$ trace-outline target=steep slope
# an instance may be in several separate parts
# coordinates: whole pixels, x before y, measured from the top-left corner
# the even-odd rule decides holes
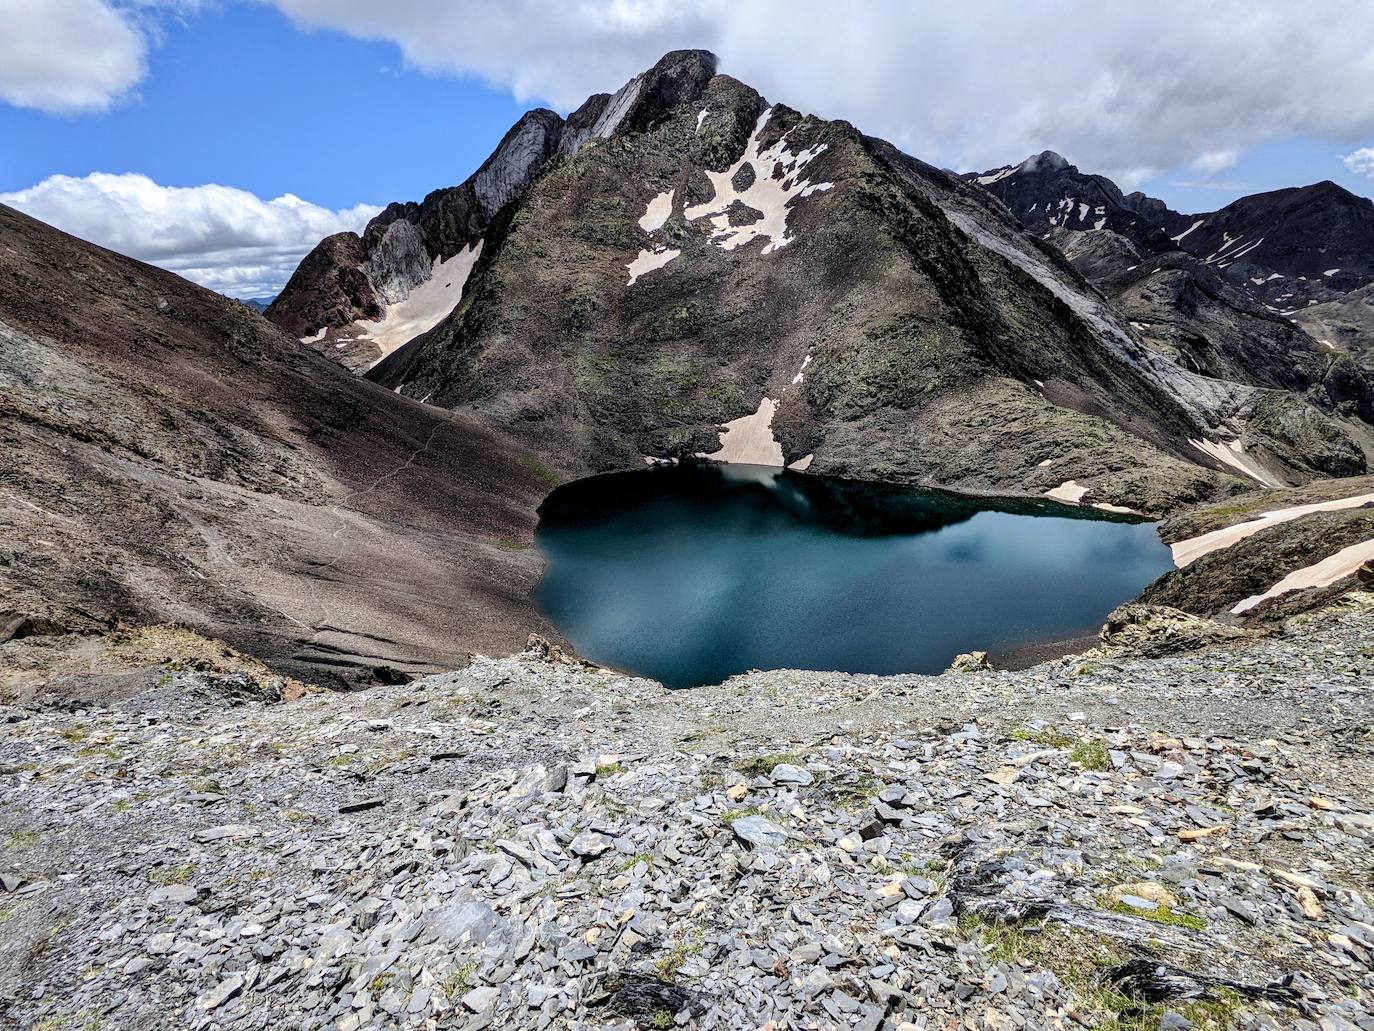
[[[608,98],[601,94],[567,120],[544,108],[528,112],[512,127],[482,166],[460,186],[433,191],[422,202],[393,203],[373,219],[362,234],[342,233],[326,238],[310,253],[265,313],[277,325],[350,369],[362,370],[436,323],[455,308],[474,261],[481,250],[483,232],[493,216],[522,190],[561,147],[573,148],[594,126]]]
[[[1163,202],[1137,192],[1125,196],[1108,177],[1082,172],[1054,151],[1045,151],[1017,163],[980,173],[966,173],[961,177],[986,189],[1000,200],[1028,227],[1044,235],[1053,229],[1108,230],[1127,239],[1138,253],[1156,253],[1174,248],[1168,232],[1186,217],[1170,210]]]
[[[682,51],[669,56],[616,94],[623,116],[608,132],[552,160],[490,225],[460,305],[451,316],[381,362],[368,376],[401,393],[469,413],[537,450],[547,463],[571,475],[696,456],[803,465],[830,474],[985,491],[1056,495],[1156,512],[1236,488],[1235,476],[1266,482],[1298,481],[1320,472],[1293,441],[1274,448],[1244,434],[1261,398],[1252,384],[1202,376],[1152,349],[1058,253],[1029,233],[980,187],[938,171],[845,124],[802,115],[717,72],[712,54]]]
[[[1341,353],[1357,357],[1368,367],[1374,360],[1374,282],[1331,301],[1305,308],[1294,315],[1294,319],[1317,343]]]
[[[1285,316],[1315,303],[1331,300],[1374,281],[1374,201],[1357,196],[1330,181],[1309,186],[1285,189],[1244,197],[1202,219],[1196,229],[1178,241],[1186,250],[1227,273],[1229,280],[1247,285],[1253,295]]]
[[[78,629],[102,628],[114,621],[183,621],[310,679],[382,664],[413,670],[453,667],[472,648],[504,652],[543,626],[526,599],[539,571],[536,557],[518,546],[532,537],[534,507],[548,486],[515,449],[468,418],[430,409],[366,383],[308,350],[241,305],[166,273],[73,238],[7,208],[0,211],[0,609]]]
[[[1137,257],[1145,257],[1182,249],[1221,274],[1232,286],[1284,317],[1374,282],[1374,203],[1328,181],[1243,197],[1216,212],[1187,215],[1170,210],[1163,202],[1140,193],[1124,195],[1107,177],[1082,172],[1059,155],[1047,150],[1016,165],[963,176],[999,198],[1028,227],[1042,234],[1057,230],[1110,231],[1128,240]]]

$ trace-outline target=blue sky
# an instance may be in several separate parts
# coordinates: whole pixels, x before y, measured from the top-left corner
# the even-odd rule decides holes
[[[1187,212],[1214,210],[1243,194],[1330,179],[1363,196],[1374,195],[1374,149],[1367,152],[1368,175],[1348,170],[1341,157],[1374,148],[1374,72],[1366,41],[1374,36],[1374,6],[1359,0],[1330,0],[1323,19],[1293,19],[1283,0],[1215,0],[1202,20],[1189,0],[1156,0],[1151,7],[1062,0],[1021,7],[994,0],[964,0],[958,6],[869,0],[836,26],[822,0],[660,0],[648,5],[615,0],[375,0],[0,0],[0,199],[70,231],[241,297],[275,292],[308,248],[329,232],[360,228],[379,206],[460,182],[476,168],[522,111],[541,105],[565,111],[594,91],[613,90],[670,48],[702,45],[721,54],[722,69],[797,108],[847,120],[931,162],[963,170],[992,168],[1047,148]],[[1187,32],[1159,34],[1172,15]]]
[[[479,165],[522,111],[530,107],[469,77],[429,76],[405,67],[395,44],[360,41],[332,31],[301,31],[273,7],[239,4],[162,22],[162,43],[150,52],[148,74],[135,93],[104,113],[56,115],[0,104],[0,138],[18,142],[0,162],[0,193],[26,188],[53,174],[142,172],[163,185],[188,186],[222,182],[268,198],[289,192],[330,208],[419,198],[431,189],[460,182]]]

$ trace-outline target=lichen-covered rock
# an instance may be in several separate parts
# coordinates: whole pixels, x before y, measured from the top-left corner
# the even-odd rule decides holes
[[[1110,653],[1157,657],[1185,652],[1256,636],[1254,632],[1224,624],[1167,606],[1131,603],[1119,607],[1110,614],[1100,632],[1103,650]]]

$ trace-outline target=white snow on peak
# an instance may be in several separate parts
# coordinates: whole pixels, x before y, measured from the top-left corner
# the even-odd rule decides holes
[[[760,137],[774,110],[770,106],[759,118],[742,157],[724,172],[704,171],[714,188],[711,201],[687,208],[683,215],[690,222],[708,216],[716,231],[711,241],[722,249],[731,250],[762,237],[769,241],[761,251],[766,254],[786,246],[792,239],[786,230],[790,201],[833,188],[833,183],[812,183],[801,178],[801,173],[809,163],[828,147],[824,144],[794,154],[787,149],[787,133],[766,150],[761,150]],[[731,226],[727,209],[737,200],[762,213],[763,217],[751,225]],[[754,168],[754,181],[744,191],[736,190],[732,180],[747,162]]]
[[[630,274],[626,286],[632,286],[639,277],[663,267],[680,254],[681,250],[661,247],[656,247],[653,251],[641,249],[636,258],[626,266]]]
[[[1017,165],[1015,166],[1008,166],[983,175],[976,177],[975,181],[981,185],[987,186],[1007,178],[1012,175],[1021,170],[1021,166]]]
[[[461,301],[466,282],[481,253],[483,241],[479,239],[475,244],[465,247],[446,261],[434,258],[428,279],[410,288],[406,297],[385,307],[380,321],[356,320],[346,326],[324,330],[302,341],[307,343],[326,342],[343,351],[351,343],[370,342],[380,350],[379,361],[416,337],[430,330],[455,310]]]
[[[1184,238],[1204,224],[1205,219],[1198,219],[1186,230],[1182,233],[1171,238],[1176,244]]]
[[[648,233],[652,233],[661,228],[671,214],[674,191],[670,189],[657,195],[650,200],[643,215],[638,220],[638,225]]]

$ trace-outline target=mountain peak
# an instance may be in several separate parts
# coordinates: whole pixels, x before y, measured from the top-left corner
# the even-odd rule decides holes
[[[1058,171],[1072,167],[1069,161],[1057,152],[1050,150],[1045,150],[1029,157],[1019,166],[1021,171],[1027,172],[1048,171]]]

